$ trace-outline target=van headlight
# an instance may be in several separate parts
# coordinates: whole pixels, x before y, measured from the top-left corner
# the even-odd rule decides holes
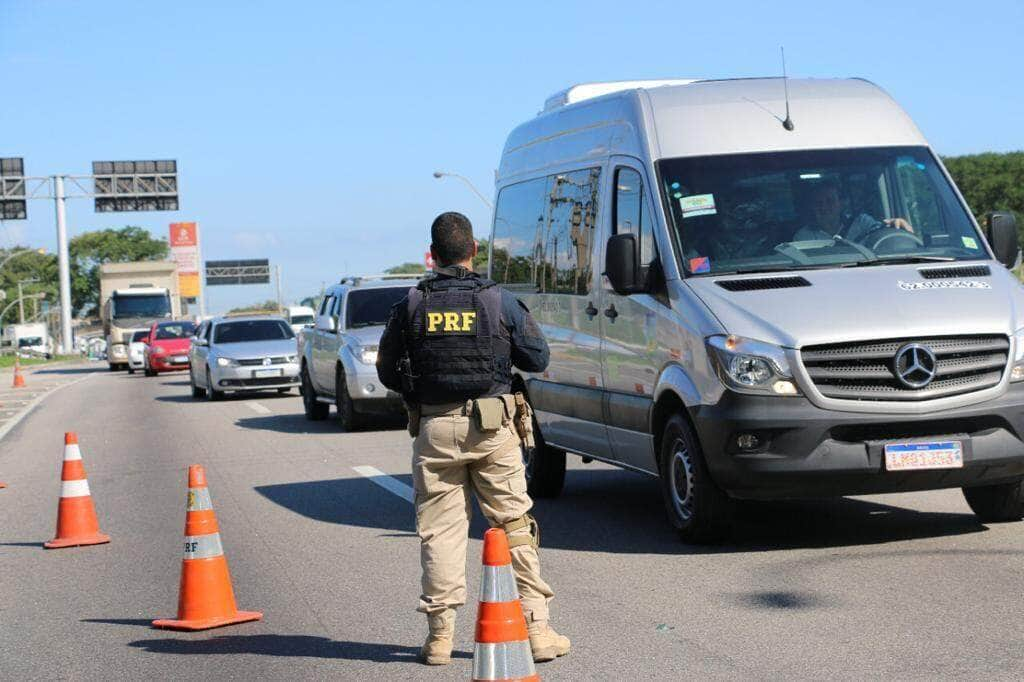
[[[801,395],[797,387],[784,350],[778,346],[735,336],[711,336],[706,340],[707,348],[722,382],[729,388],[738,392],[790,396]]]
[[[1014,361],[1011,369],[1010,382],[1017,382],[1024,381],[1024,328],[1016,331],[1014,335]]]

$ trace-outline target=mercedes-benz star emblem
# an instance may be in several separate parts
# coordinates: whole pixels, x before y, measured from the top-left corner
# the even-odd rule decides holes
[[[919,389],[928,385],[935,378],[937,367],[937,360],[933,350],[921,344],[912,343],[903,346],[897,351],[894,361],[894,372],[899,381],[909,388],[914,389]]]
[[[264,358],[262,362],[263,366],[268,366],[272,364],[272,360],[269,358]]]

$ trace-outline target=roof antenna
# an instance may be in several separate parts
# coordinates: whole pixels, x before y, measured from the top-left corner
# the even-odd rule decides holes
[[[782,122],[783,127],[788,131],[793,131],[795,126],[790,116],[790,112],[788,94],[788,81],[786,69],[786,64],[785,60],[784,47],[780,46],[780,50],[782,63],[784,88],[785,92],[786,118]]]

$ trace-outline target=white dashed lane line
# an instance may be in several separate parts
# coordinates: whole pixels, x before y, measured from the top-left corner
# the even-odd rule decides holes
[[[247,401],[245,404],[251,409],[255,412],[262,414],[271,414],[272,412],[270,409],[258,402],[254,401]]]
[[[409,486],[388,475],[374,467],[365,465],[353,467],[354,471],[367,478],[372,482],[410,503],[414,503],[414,490]]]

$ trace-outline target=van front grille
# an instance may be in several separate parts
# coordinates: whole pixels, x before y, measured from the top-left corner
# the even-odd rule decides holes
[[[1009,361],[1009,339],[1005,336],[987,335],[981,336],[911,338],[810,346],[801,349],[801,359],[808,374],[821,394],[831,398],[854,400],[919,401],[964,394],[993,387],[999,383]],[[905,375],[907,367],[897,368],[897,355],[910,344],[915,344],[923,349],[919,356],[925,366],[930,364],[929,351],[936,361],[926,369],[934,376],[924,386],[914,387],[901,380],[899,376],[901,368]],[[922,372],[907,375],[912,383],[920,383]]]

